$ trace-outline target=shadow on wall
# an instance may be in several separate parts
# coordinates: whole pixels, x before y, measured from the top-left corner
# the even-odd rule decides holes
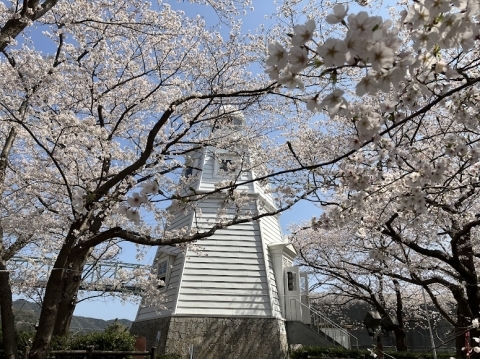
[[[131,330],[132,334],[144,336],[147,341],[147,348],[157,344],[159,354],[177,353],[183,357],[189,355],[193,348],[193,357],[204,359],[231,358],[278,359],[287,358],[287,341],[283,321],[273,318],[234,318],[170,317],[133,323]]]

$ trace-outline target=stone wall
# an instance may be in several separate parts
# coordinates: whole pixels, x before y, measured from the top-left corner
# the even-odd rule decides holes
[[[167,336],[171,317],[165,317],[153,320],[133,322],[131,326],[130,331],[133,335],[146,337],[146,349],[149,350],[153,347],[156,347],[159,354],[164,354],[167,340]]]
[[[193,344],[195,359],[243,359],[247,358],[262,359],[282,359],[287,357],[287,351],[288,347],[286,333],[283,321],[273,318],[228,318],[206,317],[171,317],[133,323],[131,330],[133,334],[146,336],[148,349],[155,341],[158,330],[161,331],[160,340],[157,347],[160,353],[178,353],[184,358],[189,358],[190,348]],[[169,331],[165,339],[164,330]]]

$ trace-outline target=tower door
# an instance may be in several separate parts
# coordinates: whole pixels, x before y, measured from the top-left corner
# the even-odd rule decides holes
[[[285,299],[285,316],[287,321],[302,321],[301,289],[300,282],[300,273],[298,267],[284,267],[284,277]]]

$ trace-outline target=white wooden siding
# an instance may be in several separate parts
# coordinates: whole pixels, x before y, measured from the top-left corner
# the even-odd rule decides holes
[[[152,307],[140,307],[137,313],[136,321],[146,320],[161,317],[173,315],[175,308],[181,281],[181,277],[185,259],[184,253],[180,248],[172,246],[159,246],[157,250],[156,258],[154,264],[159,262],[166,258],[169,258],[169,274],[167,278],[166,287],[161,295],[165,297],[162,306]],[[170,230],[174,230],[186,227],[190,228],[192,222],[193,214],[191,213],[185,213],[182,211],[178,211],[178,215],[172,221],[168,229]],[[162,252],[166,247],[168,247],[168,253]]]
[[[217,231],[212,237],[196,242],[201,249],[195,252],[189,250],[186,255],[185,265],[182,276],[182,283],[176,309],[176,315],[262,316],[267,318],[272,316],[265,263],[259,226],[257,222],[241,224]],[[208,220],[213,218],[219,206],[219,201],[210,200],[209,203],[202,203],[203,216],[195,220],[199,228],[208,228]],[[253,203],[249,210],[255,210]]]
[[[267,276],[268,280],[271,299],[272,313],[275,317],[281,318],[282,316],[279,296],[285,293],[279,293],[275,279],[273,264],[270,253],[267,246],[272,243],[278,243],[283,241],[280,227],[278,219],[275,215],[271,217],[265,217],[260,220],[260,225],[262,234],[263,242],[264,255],[266,259]]]
[[[264,241],[267,245],[273,243],[279,243],[283,242],[281,231],[278,219],[276,216],[272,216],[268,217],[264,217],[261,219],[262,227],[262,233],[264,236]]]
[[[255,193],[259,194],[263,201],[264,201],[272,208],[276,208],[276,206],[273,197],[271,193],[269,193],[270,188],[270,184],[263,184],[260,182],[254,182],[254,185],[253,183]],[[254,178],[258,178],[254,175],[253,174]]]

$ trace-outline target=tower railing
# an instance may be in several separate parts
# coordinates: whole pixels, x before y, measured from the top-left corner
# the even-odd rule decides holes
[[[359,349],[358,338],[336,323],[324,315],[300,302],[297,298],[290,298],[291,301],[295,301],[296,306],[300,306],[302,308],[302,312],[306,310],[309,314],[310,322],[310,328],[333,344],[343,347],[347,349],[352,349],[352,341],[358,351]]]

